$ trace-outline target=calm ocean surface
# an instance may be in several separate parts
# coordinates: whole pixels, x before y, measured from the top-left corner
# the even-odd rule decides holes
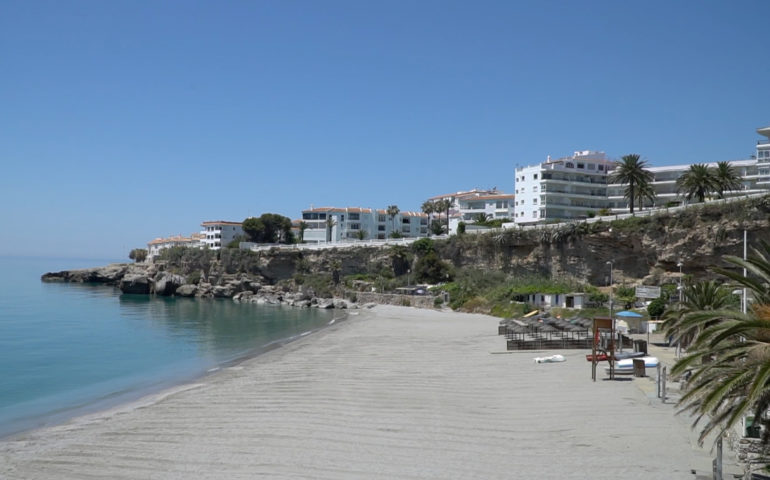
[[[139,398],[143,395],[191,379],[225,363],[264,351],[269,345],[324,326],[332,319],[332,312],[314,309],[293,309],[236,304],[230,300],[171,299],[124,295],[112,287],[40,282],[40,276],[45,272],[105,265],[110,261],[0,257],[0,377],[0,436],[56,423],[81,414]]]

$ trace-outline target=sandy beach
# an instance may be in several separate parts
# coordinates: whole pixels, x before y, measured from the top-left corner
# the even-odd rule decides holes
[[[675,416],[673,405],[663,405],[649,394],[649,378],[593,382],[584,351],[506,353],[504,338],[497,335],[497,319],[486,316],[382,306],[359,312],[321,332],[180,387],[129,405],[0,442],[0,479],[252,479],[256,478],[369,479],[546,479],[679,479],[710,478],[711,454],[695,445],[686,419]],[[568,361],[556,364],[535,364],[533,357],[561,353]]]

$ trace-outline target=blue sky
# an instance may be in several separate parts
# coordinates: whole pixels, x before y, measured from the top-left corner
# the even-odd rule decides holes
[[[637,152],[652,165],[743,159],[754,153],[758,127],[770,125],[767,55],[768,1],[523,2],[511,1],[163,1],[4,1],[0,3],[0,198],[0,255],[56,255],[124,259],[131,248],[141,247],[154,237],[197,231],[202,220],[239,220],[271,211],[295,218],[310,205],[383,207],[395,203],[403,210],[416,210],[428,196],[477,187],[513,191],[514,168],[585,149],[603,150],[613,157]]]

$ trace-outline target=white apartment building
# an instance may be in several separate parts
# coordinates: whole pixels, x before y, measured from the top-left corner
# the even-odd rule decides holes
[[[573,155],[553,160],[548,156],[546,162],[525,167],[516,168],[514,208],[513,220],[518,225],[531,224],[554,219],[571,219],[586,218],[590,214],[607,207],[607,173],[614,162],[602,151],[576,151]]]
[[[764,136],[768,139],[758,141],[754,158],[729,162],[741,178],[742,187],[740,191],[725,192],[725,196],[737,196],[770,191],[770,127],[756,129],[759,134]],[[669,166],[653,167],[648,168],[654,178],[651,184],[656,194],[654,202],[646,201],[641,208],[660,207],[683,204],[686,200],[683,195],[678,194],[676,180],[690,168],[689,163]],[[619,184],[609,184],[607,189],[608,201],[608,207],[615,212],[625,212],[629,210],[629,201],[624,195],[626,186]],[[706,165],[711,168],[718,166],[717,162],[711,162]]]
[[[168,248],[180,246],[183,247],[201,247],[201,243],[202,235],[198,233],[194,233],[187,237],[179,235],[163,238],[157,238],[147,243],[148,257],[151,259],[160,255],[161,251]]]
[[[404,237],[409,238],[427,236],[428,232],[428,216],[420,212],[402,211],[392,217],[383,209],[374,210],[370,208],[352,207],[339,208],[335,207],[318,207],[302,211],[302,220],[307,224],[307,228],[304,232],[303,239],[305,243],[332,243],[363,238],[365,240],[390,238],[392,232],[397,231]]]
[[[435,196],[428,199],[431,203],[447,199],[451,201],[450,212],[450,233],[455,233],[458,225],[461,221],[467,224],[475,223],[478,219],[480,214],[485,214],[488,219],[512,219],[514,215],[514,195],[505,193],[494,188],[489,190],[476,189]],[[447,213],[443,211],[432,214],[434,218],[442,217]]]
[[[238,236],[245,237],[241,222],[219,221],[204,221],[201,225],[203,229],[200,233],[202,236],[201,240],[202,246],[215,250],[219,250],[222,246],[226,246]]]

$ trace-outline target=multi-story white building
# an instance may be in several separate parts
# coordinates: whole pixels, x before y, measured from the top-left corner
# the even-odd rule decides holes
[[[201,225],[203,229],[200,233],[202,236],[201,242],[203,246],[211,249],[218,250],[223,246],[227,246],[231,242],[238,236],[243,237],[244,233],[241,222],[221,221],[204,221]]]
[[[302,239],[307,243],[320,243],[359,239],[385,239],[390,237],[394,230],[404,237],[416,237],[427,236],[428,230],[428,217],[424,213],[403,211],[392,217],[383,209],[374,210],[369,208],[353,207],[340,208],[336,207],[318,207],[302,211],[302,219],[307,226]]]
[[[183,247],[202,247],[202,235],[198,233],[194,233],[187,237],[179,235],[163,238],[157,238],[147,243],[148,257],[151,259],[159,255],[161,251],[168,248],[180,246]]]
[[[741,178],[742,189],[736,191],[724,192],[725,196],[737,196],[770,191],[770,127],[756,129],[759,134],[768,138],[757,142],[755,158],[728,162]],[[678,205],[685,202],[684,195],[679,194],[676,183],[678,178],[690,168],[689,164],[655,167],[650,167],[646,170],[651,172],[654,178],[651,184],[655,192],[655,201],[647,200],[641,208],[662,207],[669,205]],[[624,212],[629,210],[629,203],[624,194],[627,185],[615,184],[609,184],[607,189],[608,207],[615,212]],[[717,167],[717,162],[706,163],[709,168]]]
[[[607,207],[607,172],[614,163],[603,151],[576,151],[573,155],[553,160],[549,156],[545,162],[530,166],[516,168],[514,210],[513,219],[516,224],[529,224],[546,221],[550,219],[571,219],[584,218],[597,211]]]
[[[431,203],[448,199],[451,203],[450,210],[450,232],[454,234],[460,221],[471,224],[476,222],[482,213],[489,219],[512,219],[514,214],[514,195],[499,191],[495,188],[490,190],[476,189],[435,196],[428,199]],[[438,218],[447,213],[443,211],[435,213],[433,217]]]

